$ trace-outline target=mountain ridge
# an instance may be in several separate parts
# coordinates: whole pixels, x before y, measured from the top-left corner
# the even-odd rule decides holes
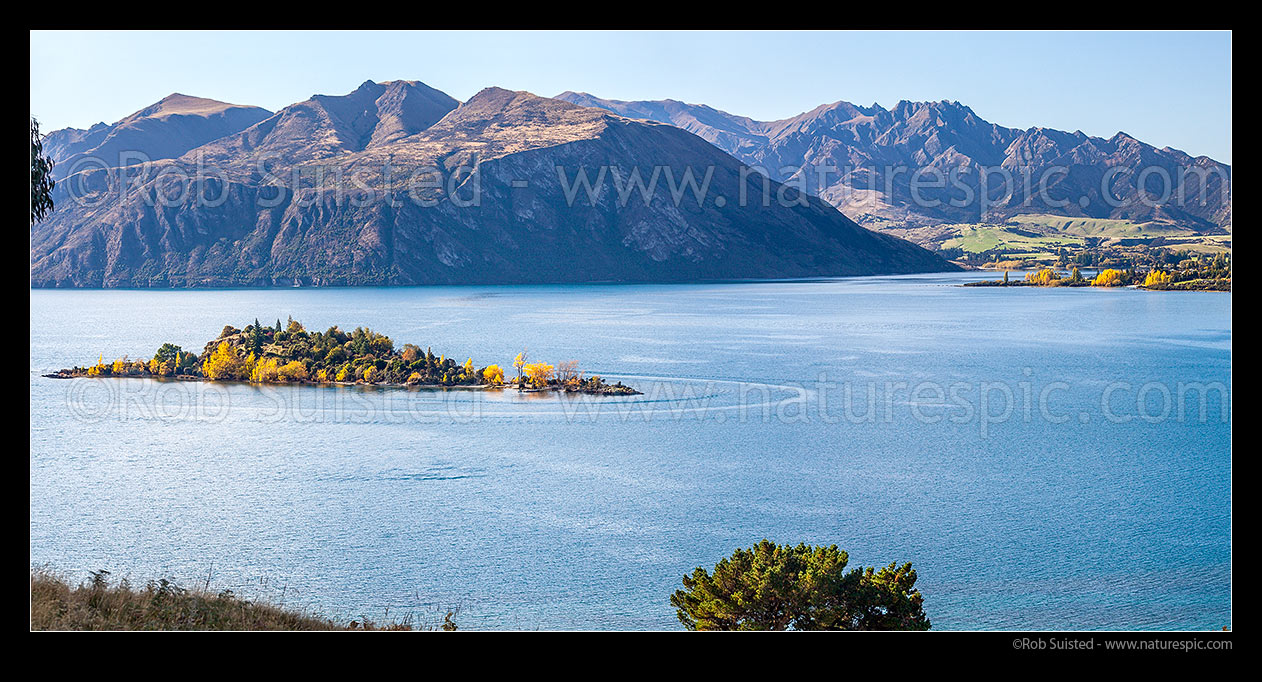
[[[1169,146],[1158,149],[1121,131],[1107,139],[1040,127],[1008,128],[985,121],[968,106],[953,101],[921,102],[902,100],[890,108],[861,106],[842,101],[822,105],[791,118],[761,122],[708,107],[671,100],[645,101],[606,100],[587,93],[567,91],[556,97],[632,117],[639,116],[688,129],[754,167],[764,168],[774,180],[803,181],[799,173],[831,168],[840,169],[835,180],[807,188],[863,224],[893,223],[903,226],[951,222],[1001,221],[1019,213],[1048,213],[1077,217],[1165,220],[1203,230],[1231,226],[1230,167],[1205,156],[1194,157]],[[906,179],[889,178],[889,169],[931,169],[946,176],[953,170],[978,174],[986,167],[1015,174],[1027,173],[1047,179],[1047,190],[1037,197],[1017,186],[1010,195],[982,196],[980,182],[960,182],[976,195],[976,206],[948,207],[923,205],[953,199],[942,192],[932,193],[928,201],[915,201]],[[1184,179],[1194,199],[1178,206],[1162,201],[1152,176],[1165,173],[1171,188]],[[1112,197],[1102,193],[1106,170],[1122,166],[1130,173],[1111,180]],[[1153,168],[1142,187],[1136,186],[1145,168]]]
[[[124,186],[116,169],[83,171],[57,186],[58,211],[32,229],[32,286],[210,286],[474,284],[605,281],[662,281],[833,276],[954,270],[954,266],[914,244],[861,228],[818,199],[805,197],[797,204],[740,205],[717,200],[760,185],[756,179],[742,177],[739,162],[711,144],[677,127],[642,121],[525,92],[488,88],[446,112],[447,101],[417,82],[367,83],[343,96],[317,96],[285,108],[247,128],[165,160],[144,164],[142,176]],[[711,169],[709,192],[694,202],[680,201],[660,186],[643,200],[621,201],[607,182],[593,195],[567,194],[567,172],[603,169],[612,176],[629,169]],[[179,178],[204,166],[216,171],[196,186]],[[419,189],[410,184],[419,172],[435,180]],[[417,106],[399,104],[415,96]]]
[[[267,110],[257,106],[231,104],[215,100],[174,93],[109,125],[102,122],[85,129],[66,128],[51,132],[45,137],[45,151],[55,162],[53,173],[55,179],[64,178],[86,165],[115,167],[148,161],[176,158],[188,150],[243,129],[271,115]]]

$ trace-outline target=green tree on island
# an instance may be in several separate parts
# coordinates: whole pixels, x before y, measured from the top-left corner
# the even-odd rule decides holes
[[[846,571],[849,555],[835,546],[778,545],[765,539],[749,549],[737,549],[731,557],[719,560],[712,574],[700,566],[683,578],[684,589],[675,591],[670,600],[681,623],[689,630],[929,630],[930,622],[922,609],[923,597],[915,587],[916,575],[910,563]]]

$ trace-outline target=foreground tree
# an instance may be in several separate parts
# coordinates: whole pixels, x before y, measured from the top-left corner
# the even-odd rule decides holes
[[[879,570],[872,568],[846,570],[849,555],[835,546],[778,545],[765,539],[748,549],[740,549],[717,563],[712,574],[699,567],[683,578],[684,589],[676,591],[670,599],[682,624],[690,630],[928,630],[931,623],[923,611],[923,598],[915,586],[916,574],[909,563],[899,566],[892,564]]]
[[[31,166],[30,187],[31,191],[30,210],[30,221],[32,225],[36,222],[44,219],[54,208],[51,194],[55,184],[51,176],[54,162],[43,154],[43,137],[40,133],[38,121],[32,116],[31,121]]]

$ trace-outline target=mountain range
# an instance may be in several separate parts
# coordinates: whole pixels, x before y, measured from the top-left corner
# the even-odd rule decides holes
[[[900,102],[890,109],[838,101],[781,121],[758,121],[700,105],[674,101],[619,101],[567,90],[556,98],[585,106],[601,108],[624,116],[674,125],[695,134],[751,166],[761,168],[773,178],[817,194],[863,225],[911,227],[944,223],[1000,222],[1018,214],[1043,213],[1075,217],[1167,222],[1196,229],[1231,228],[1230,166],[1168,147],[1159,149],[1120,132],[1108,139],[1038,127],[1022,130],[989,123],[958,102]],[[926,169],[913,195],[914,171]],[[982,188],[980,177],[988,168],[987,188]],[[945,180],[949,187],[932,186]],[[1186,188],[1181,200],[1176,190]],[[952,171],[958,181],[950,184]]]
[[[987,122],[959,102],[900,102],[891,109],[835,102],[782,121],[760,121],[680,101],[618,101],[570,91],[553,98],[489,87],[463,103],[418,81],[367,82],[348,95],[318,95],[276,111],[174,94],[115,123],[49,133],[44,148],[54,161],[56,211],[31,231],[32,286],[235,286],[634,281],[812,277],[940,271],[955,267],[929,251],[880,231],[927,225],[999,221],[1029,213],[1170,223],[1204,232],[1231,231],[1230,166],[1168,148],[1159,149],[1121,133],[1107,139],[1043,128],[1011,129]],[[1187,196],[1162,196],[1161,176],[1195,180]],[[952,179],[938,184],[923,181],[924,172]]]
[[[367,82],[345,96],[318,95],[274,113],[175,94],[112,125],[51,133],[46,147],[60,169],[92,156],[103,161],[69,169],[54,189],[55,212],[31,229],[32,286],[149,287],[491,283],[787,278],[940,271],[956,267],[910,242],[862,228],[818,197],[802,195],[789,202],[736,200],[768,190],[760,175],[746,176],[739,160],[686,129],[527,93],[489,87],[463,103],[417,81]],[[690,170],[703,180],[704,191],[684,192]],[[624,193],[639,172],[652,191]],[[122,152],[142,151],[151,160],[130,165]],[[598,191],[584,192],[579,173],[596,178]]]

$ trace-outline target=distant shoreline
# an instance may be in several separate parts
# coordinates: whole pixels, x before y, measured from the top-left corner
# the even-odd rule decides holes
[[[1108,287],[1094,286],[1089,283],[1081,284],[1072,284],[1052,285],[1038,284],[1021,280],[1006,283],[987,280],[962,283],[959,287],[998,288],[1007,288],[1018,287],[1052,289],[1070,288],[1107,289],[1120,289],[1167,292],[1171,291],[1198,292],[1231,293],[1230,287],[1226,288],[1202,287],[1190,287],[1164,286],[1159,287],[1139,285],[1131,285]]]
[[[1048,267],[1026,273],[1022,279],[1010,279],[1008,270],[1004,270],[1003,278],[998,280],[980,280],[963,283],[959,286],[971,287],[1114,288],[1143,289],[1153,291],[1231,291],[1231,272],[1229,260],[1224,262],[1223,267],[1219,267],[1217,258],[1210,267],[1202,267],[1198,261],[1185,261],[1183,268],[1166,268],[1156,267],[1146,270],[1111,268],[1097,269],[1097,273],[1091,277],[1084,277],[1076,265],[1069,271]]]

